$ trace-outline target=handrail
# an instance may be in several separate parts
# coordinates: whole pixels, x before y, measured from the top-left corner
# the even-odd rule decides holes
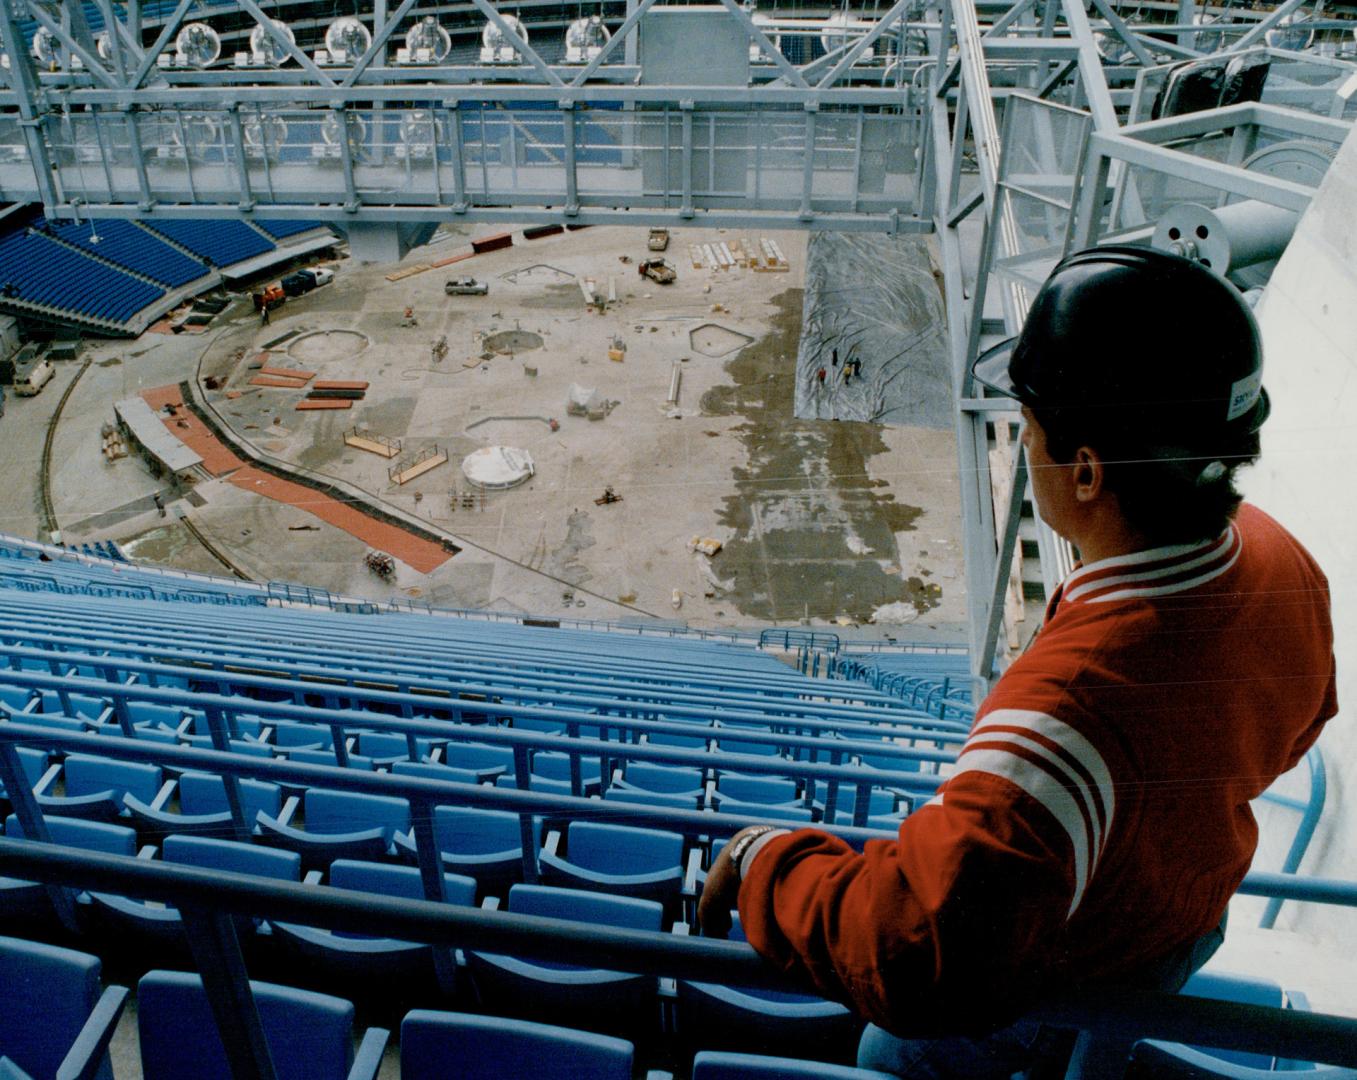
[[[120,856],[73,850],[36,842],[0,839],[0,865],[6,874],[46,883],[162,901],[189,913],[232,913],[452,947],[466,947],[518,956],[732,985],[804,991],[805,987],[765,964],[749,946],[737,943],[577,923],[431,902],[362,894]],[[1357,1068],[1357,1020],[1332,1015],[1223,1002],[1151,991],[1105,990],[1075,992],[1041,1002],[1029,1015],[1043,1021],[1132,1038],[1158,1038],[1236,1049]],[[1335,904],[1357,906],[1357,882],[1322,882]],[[229,959],[219,950],[197,950],[199,966]],[[239,949],[233,935],[227,934],[226,950]]]

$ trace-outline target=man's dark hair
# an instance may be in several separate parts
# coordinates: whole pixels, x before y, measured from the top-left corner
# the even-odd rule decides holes
[[[1101,424],[1097,430],[1070,410],[1038,410],[1033,411],[1046,437],[1046,450],[1056,462],[1069,463],[1082,445],[1097,451],[1104,464],[1106,487],[1113,493],[1128,524],[1155,546],[1202,541],[1216,537],[1228,526],[1243,499],[1234,484],[1237,469],[1255,462],[1260,455],[1260,438],[1257,431],[1197,440],[1189,446],[1148,445],[1145,435],[1116,424]]]

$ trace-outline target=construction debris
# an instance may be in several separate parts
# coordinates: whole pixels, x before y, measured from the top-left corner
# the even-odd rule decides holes
[[[689,551],[698,552],[709,557],[713,556],[723,549],[723,542],[714,538],[706,538],[695,536],[690,539],[687,546]]]
[[[389,581],[394,578],[396,569],[394,559],[387,553],[375,550],[369,550],[364,557],[364,563],[369,570],[384,580]]]
[[[594,500],[595,505],[608,505],[622,501],[622,496],[616,493],[610,485],[605,487],[603,495]]]

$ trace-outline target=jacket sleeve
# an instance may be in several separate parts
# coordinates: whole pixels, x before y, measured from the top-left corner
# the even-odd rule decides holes
[[[1096,750],[1072,729],[1049,715],[1000,709],[983,718],[963,748],[954,773],[935,797],[903,822],[895,841],[870,841],[860,856],[841,840],[816,830],[801,830],[768,842],[747,867],[738,900],[743,928],[752,946],[783,970],[808,976],[823,995],[848,1002],[874,1023],[899,1034],[943,1034],[984,1028],[1018,1015],[1040,987],[1042,973],[1055,959],[1063,929],[1091,876],[1114,811],[1111,780]]]

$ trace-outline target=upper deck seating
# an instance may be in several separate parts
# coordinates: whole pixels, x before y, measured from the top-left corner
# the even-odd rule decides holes
[[[0,286],[10,298],[75,316],[122,324],[164,296],[165,290],[70,250],[40,232],[19,228],[0,239]]]
[[[324,222],[302,219],[296,220],[262,219],[251,222],[257,227],[275,239],[282,239],[326,226]]]
[[[215,266],[227,267],[273,250],[277,247],[262,234],[242,221],[230,220],[158,220],[147,224],[151,228]]]
[[[93,239],[89,224],[70,221],[45,221],[46,227],[63,241],[143,275],[168,288],[178,288],[205,276],[210,271],[206,263],[185,255],[148,230],[132,222],[106,218],[97,223],[97,241]]]

